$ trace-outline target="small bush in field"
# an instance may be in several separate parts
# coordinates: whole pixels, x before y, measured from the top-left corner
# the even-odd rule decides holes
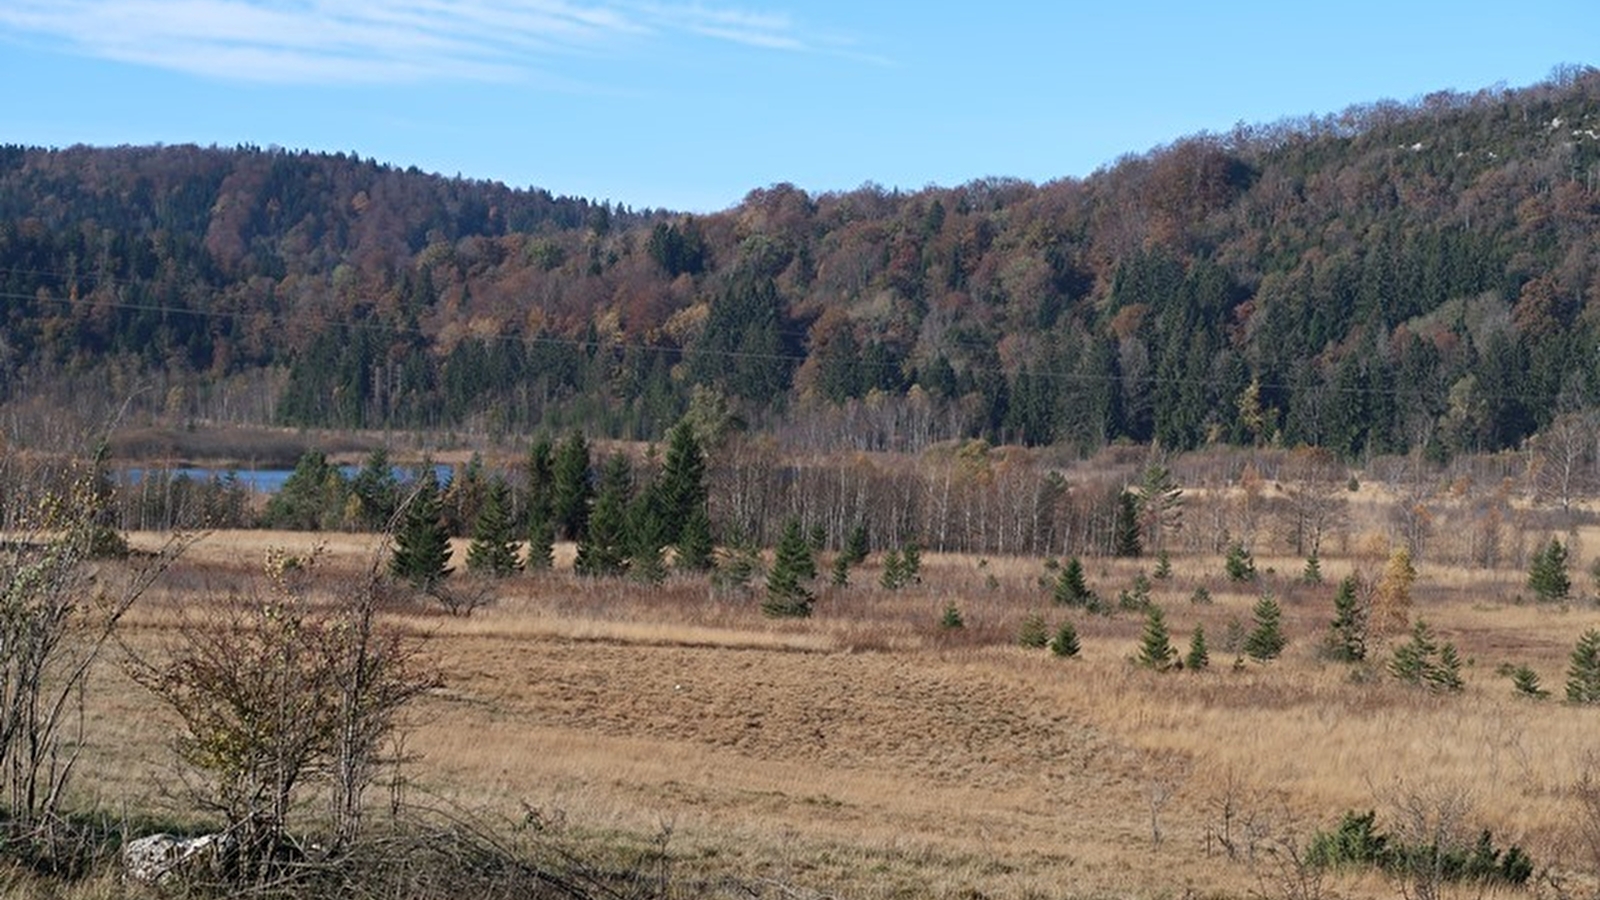
[[[948,630],[954,630],[964,628],[964,619],[956,604],[952,601],[945,606],[940,621],[941,628]]]
[[[1069,620],[1059,626],[1049,645],[1052,652],[1059,657],[1075,657],[1079,654],[1081,647],[1075,628]]]

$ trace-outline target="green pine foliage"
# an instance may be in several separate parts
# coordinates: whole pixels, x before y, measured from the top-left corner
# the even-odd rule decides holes
[[[442,510],[442,500],[432,465],[423,466],[410,498],[402,505],[400,526],[394,537],[394,546],[389,567],[390,574],[422,590],[431,589],[451,573],[449,563],[451,550]]]
[[[1360,598],[1359,585],[1356,576],[1352,575],[1342,580],[1334,597],[1334,617],[1331,623],[1325,646],[1328,657],[1341,662],[1359,662],[1365,659],[1367,654],[1367,611]]]
[[[492,479],[473,526],[473,534],[467,557],[467,567],[469,571],[494,577],[505,577],[520,569],[518,558],[519,543],[513,539],[510,505],[510,489],[503,479]]]
[[[1239,540],[1229,546],[1224,565],[1226,574],[1230,581],[1238,583],[1254,581],[1257,576],[1252,556]]]
[[[866,522],[858,521],[852,528],[846,540],[842,553],[849,566],[858,566],[865,562],[870,551],[869,537]]]
[[[1119,557],[1139,557],[1143,551],[1138,497],[1131,491],[1125,489],[1119,496],[1113,536],[1113,554]]]
[[[1213,601],[1212,595],[1204,585],[1196,586],[1189,599],[1190,603],[1196,605],[1211,605]]]
[[[1161,549],[1157,555],[1157,562],[1152,574],[1153,578],[1159,581],[1166,581],[1172,577],[1172,571],[1170,557],[1166,549]]]
[[[1395,648],[1387,668],[1393,677],[1404,683],[1442,693],[1459,692],[1464,686],[1460,673],[1461,663],[1454,645],[1448,642],[1439,644],[1424,620],[1418,619],[1413,625],[1409,640]]]
[[[842,554],[835,557],[830,576],[830,586],[840,588],[849,587],[849,577],[850,561],[846,555]]]
[[[957,630],[965,627],[964,618],[954,601],[949,601],[944,608],[940,621],[940,627],[945,630]]]
[[[1209,652],[1203,626],[1197,624],[1192,634],[1188,651],[1184,658],[1184,667],[1191,671],[1201,671],[1209,666]]]
[[[551,514],[559,536],[568,540],[579,540],[585,533],[594,492],[590,479],[591,456],[588,443],[582,433],[574,431],[556,450],[552,465]]]
[[[1516,695],[1538,700],[1546,699],[1549,695],[1549,691],[1542,686],[1540,677],[1535,670],[1524,663],[1507,669],[1506,673],[1510,678]]]
[[[1552,537],[1549,542],[1536,550],[1530,565],[1527,584],[1538,600],[1545,602],[1560,602],[1569,598],[1571,585],[1568,569],[1568,551],[1558,538]]]
[[[529,528],[528,549],[525,565],[528,570],[539,571],[548,571],[554,567],[554,555],[555,525],[550,519],[546,518],[533,523]]]
[[[690,572],[707,572],[715,566],[715,547],[710,518],[705,507],[701,506],[693,511],[678,532],[674,564],[680,570]]]
[[[806,583],[815,577],[816,568],[813,553],[798,520],[792,519],[787,523],[766,582],[766,598],[762,605],[763,612],[770,617],[809,617],[813,610],[814,598]]]
[[[1076,657],[1081,652],[1081,644],[1074,625],[1069,621],[1063,621],[1057,629],[1049,644],[1049,648],[1056,656],[1066,658]]]
[[[1313,585],[1321,584],[1324,579],[1320,568],[1320,561],[1318,556],[1314,551],[1306,560],[1301,576],[1302,583]]]
[[[664,543],[676,545],[681,542],[683,531],[695,516],[705,514],[708,500],[707,473],[707,461],[691,422],[685,419],[679,421],[667,434],[667,448],[657,486],[665,526]]]
[[[337,529],[344,519],[348,486],[337,466],[330,463],[323,452],[312,450],[303,454],[281,489],[270,497],[262,514],[262,526],[270,529],[316,531]]]
[[[1589,705],[1600,704],[1600,630],[1590,628],[1581,635],[1570,656],[1566,687],[1566,697],[1569,703]]]
[[[1243,650],[1245,655],[1258,662],[1265,662],[1279,657],[1289,641],[1282,631],[1281,623],[1282,613],[1281,607],[1271,593],[1262,595],[1253,608],[1254,627],[1244,641]]]
[[[600,487],[578,545],[574,568],[577,574],[594,577],[617,576],[626,572],[630,556],[629,509],[633,486],[631,464],[619,452],[610,456],[605,464]]]
[[[1172,647],[1163,612],[1159,606],[1152,604],[1148,608],[1137,659],[1139,665],[1157,671],[1165,671],[1172,667],[1177,657],[1177,651]]]
[[[361,468],[349,484],[350,493],[356,501],[356,515],[354,525],[369,531],[384,531],[388,529],[400,502],[400,485],[387,451],[382,447],[372,450],[365,459]]]
[[[1096,595],[1087,585],[1083,566],[1080,559],[1074,555],[1061,569],[1052,591],[1052,599],[1058,605],[1088,609],[1096,607],[1098,603]]]

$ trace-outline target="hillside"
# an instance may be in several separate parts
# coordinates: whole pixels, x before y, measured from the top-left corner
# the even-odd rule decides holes
[[[125,403],[144,419],[482,431],[582,427],[621,438],[657,438],[694,398],[724,398],[751,426],[783,431],[792,441],[912,449],[957,436],[1091,451],[1119,438],[1182,450],[1216,442],[1324,445],[1351,457],[1421,448],[1436,456],[1515,446],[1558,415],[1599,401],[1596,219],[1600,212],[1600,71],[1563,70],[1542,85],[1356,106],[1342,113],[1185,138],[1081,178],[1038,185],[996,178],[902,194],[874,187],[814,196],[783,184],[752,190],[736,208],[696,218],[400,170],[357,157],[243,148],[0,148],[0,398],[14,411],[75,408],[90,416]]]

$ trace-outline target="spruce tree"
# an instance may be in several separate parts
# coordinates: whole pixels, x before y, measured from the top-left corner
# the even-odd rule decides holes
[[[1142,666],[1158,671],[1164,671],[1171,667],[1176,658],[1177,654],[1170,642],[1170,636],[1166,626],[1162,609],[1157,605],[1152,604],[1148,608],[1137,661]]]
[[[1138,557],[1142,554],[1141,531],[1139,519],[1138,500],[1132,491],[1125,490],[1119,495],[1116,518],[1114,523],[1113,552],[1117,557]]]
[[[599,490],[588,518],[588,524],[578,543],[574,571],[581,575],[594,576],[612,576],[624,574],[629,556],[628,512],[632,489],[631,466],[622,454],[614,454],[606,460]]]
[[[1225,561],[1225,571],[1229,579],[1234,582],[1245,582],[1255,580],[1256,574],[1252,556],[1241,543],[1237,541],[1230,545]]]
[[[789,519],[777,549],[773,565],[766,582],[766,598],[762,605],[763,612],[770,617],[808,617],[812,613],[814,598],[805,582],[815,577],[815,561],[798,519]]]
[[[1081,649],[1080,641],[1075,628],[1070,621],[1063,621],[1057,630],[1049,645],[1052,652],[1058,657],[1076,657]]]
[[[849,566],[857,566],[865,562],[870,551],[868,531],[866,523],[859,520],[850,531],[845,543],[842,553]]]
[[[1360,662],[1366,658],[1366,611],[1361,604],[1359,596],[1359,584],[1355,576],[1351,575],[1342,580],[1334,599],[1334,617],[1331,623],[1327,643],[1328,656],[1341,662]]]
[[[880,577],[880,586],[888,590],[897,590],[905,584],[904,562],[899,551],[892,549],[884,554],[883,567]]]
[[[394,537],[394,547],[389,566],[391,574],[420,589],[430,589],[452,572],[449,563],[451,550],[442,512],[442,500],[432,464],[423,466],[409,500],[403,505],[400,526]]]
[[[1423,620],[1419,619],[1413,625],[1411,639],[1396,648],[1388,666],[1391,675],[1403,682],[1438,692],[1456,692],[1462,690],[1464,685],[1460,675],[1461,663],[1456,649],[1452,643],[1439,644]]]
[[[948,601],[941,616],[940,627],[946,630],[955,630],[963,628],[965,624],[963,616],[954,601]]]
[[[383,447],[372,450],[365,459],[362,467],[350,483],[350,490],[358,505],[358,525],[371,530],[382,530],[387,528],[400,502],[400,488],[387,452]]]
[[[1566,697],[1569,702],[1577,704],[1600,704],[1600,630],[1590,629],[1581,635],[1569,659],[1568,678],[1566,685]]]
[[[1197,624],[1192,634],[1188,651],[1184,659],[1185,667],[1192,671],[1199,671],[1205,669],[1209,664],[1209,654],[1203,626]]]
[[[583,536],[587,524],[593,492],[590,480],[590,452],[587,442],[581,433],[575,431],[556,450],[553,462],[551,500],[552,515],[558,535],[568,540],[576,540]]]
[[[1087,586],[1083,567],[1080,559],[1074,556],[1063,566],[1052,593],[1052,598],[1057,605],[1086,608],[1094,605],[1094,594]]]
[[[668,530],[665,536],[666,544],[677,544],[692,517],[706,509],[708,493],[706,482],[706,459],[692,426],[687,420],[681,420],[669,431],[667,448],[659,481],[661,502]]]
[[[546,518],[536,522],[529,528],[528,548],[526,568],[530,570],[548,571],[554,566],[554,540],[555,536],[554,523]]]
[[[1157,553],[1157,562],[1152,575],[1157,580],[1164,581],[1172,578],[1172,572],[1169,554],[1164,548]]]
[[[836,556],[831,572],[830,581],[831,586],[841,588],[849,586],[849,572],[850,564],[848,559],[844,554]]]
[[[1510,669],[1508,674],[1513,683],[1514,690],[1516,694],[1538,700],[1544,699],[1549,696],[1549,691],[1542,687],[1539,675],[1529,666],[1523,664]]]
[[[1314,551],[1306,560],[1301,577],[1301,581],[1306,584],[1313,585],[1322,583],[1323,579],[1318,556]]]
[[[902,567],[902,581],[906,584],[917,584],[921,582],[920,572],[921,562],[921,549],[915,541],[910,541],[903,545],[901,553]]]
[[[680,528],[676,545],[675,566],[681,570],[695,572],[705,572],[713,568],[715,547],[709,517],[705,509],[701,507],[693,512]]]
[[[1288,642],[1281,629],[1282,608],[1269,592],[1261,596],[1253,610],[1254,628],[1245,640],[1243,649],[1246,655],[1259,662],[1265,662],[1278,657]]]
[[[472,571],[497,577],[508,576],[519,568],[517,556],[518,543],[512,539],[512,526],[510,512],[510,489],[503,479],[495,478],[491,482],[473,525],[473,537],[468,549],[467,568]]]
[[[1565,601],[1570,596],[1571,584],[1568,569],[1568,552],[1558,538],[1552,537],[1548,543],[1536,551],[1531,562],[1527,584],[1539,601],[1550,602]]]

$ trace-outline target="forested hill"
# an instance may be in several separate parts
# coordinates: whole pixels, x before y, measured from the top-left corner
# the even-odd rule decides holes
[[[624,437],[657,437],[691,402],[723,399],[753,427],[868,447],[912,447],[957,436],[1091,449],[1119,438],[1185,449],[1213,442],[1317,443],[1351,455],[1422,448],[1437,454],[1514,446],[1562,412],[1600,404],[1600,72],[1566,67],[1538,86],[1356,106],[1342,113],[1181,139],[1088,176],[1038,185],[996,178],[902,194],[870,186],[815,196],[784,184],[758,189],[724,212],[692,218],[396,169],[355,157],[240,148],[0,149],[0,392],[10,404],[99,392],[172,417],[327,426],[587,430]]]

